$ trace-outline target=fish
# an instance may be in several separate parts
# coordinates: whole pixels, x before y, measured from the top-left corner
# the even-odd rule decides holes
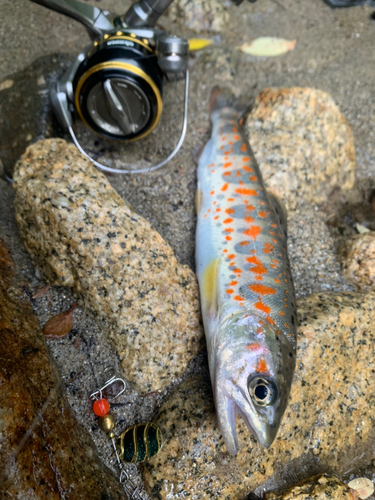
[[[210,374],[218,423],[227,449],[233,456],[238,453],[239,447],[236,432],[236,415],[242,417],[250,432],[263,447],[269,447],[275,438],[287,405],[296,363],[297,332],[297,316],[294,287],[287,250],[287,213],[282,201],[266,189],[261,173],[245,133],[241,125],[245,111],[243,101],[234,97],[228,90],[215,87],[210,96],[211,137],[201,152],[198,161],[196,202],[197,218],[196,241],[196,272],[199,284],[202,314],[207,346]]]

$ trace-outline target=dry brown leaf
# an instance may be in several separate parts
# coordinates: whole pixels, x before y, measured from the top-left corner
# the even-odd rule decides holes
[[[46,285],[33,295],[33,299],[34,299],[38,298],[46,294],[50,288],[50,283],[47,283]]]
[[[70,332],[73,326],[73,312],[78,304],[74,303],[67,311],[54,316],[46,322],[43,328],[43,332],[46,337],[53,338],[58,338],[63,336]]]

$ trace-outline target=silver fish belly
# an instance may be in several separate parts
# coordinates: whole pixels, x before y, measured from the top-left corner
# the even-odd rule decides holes
[[[233,454],[239,452],[235,426],[237,413],[242,417],[251,432],[261,445],[268,447],[274,440],[286,407],[295,367],[297,319],[293,284],[287,252],[286,213],[282,203],[274,196],[266,191],[260,171],[245,135],[238,123],[239,113],[231,103],[216,90],[211,106],[212,135],[202,152],[198,166],[196,253],[196,270],[200,288],[202,311],[209,358],[210,373],[219,425],[228,451]]]

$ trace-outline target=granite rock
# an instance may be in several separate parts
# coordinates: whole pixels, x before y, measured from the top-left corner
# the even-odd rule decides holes
[[[266,494],[264,498],[267,500],[292,500],[290,499],[303,500],[354,500],[358,500],[358,494],[353,490],[343,483],[337,478],[337,477],[325,474],[313,477],[306,480],[301,484],[294,486],[284,493],[282,494],[276,494],[272,492]]]
[[[0,498],[57,500],[63,498],[67,500],[83,500],[89,498],[95,500],[123,500],[127,498],[114,474],[100,462],[95,446],[86,430],[79,425],[67,401],[55,364],[50,358],[40,327],[28,300],[23,293],[20,279],[14,276],[15,268],[4,244],[0,239],[1,263],[7,262],[6,266],[0,266],[0,461]]]
[[[375,290],[375,232],[367,232],[365,233],[356,235],[345,240],[345,241],[340,249],[340,254],[342,265],[342,272],[347,281],[358,286],[359,289],[364,290]]]
[[[317,204],[326,202],[333,191],[337,189],[348,190],[353,187],[355,176],[355,150],[351,131],[344,117],[330,95],[318,89],[294,87],[290,88],[267,88],[256,97],[253,108],[247,120],[247,127],[250,143],[261,169],[265,184],[283,199],[288,209],[293,209],[300,205],[302,200]]]
[[[154,498],[172,500],[176,498],[242,500],[252,491],[276,490],[265,484],[273,485],[272,478],[281,477],[285,468],[284,487],[295,484],[300,471],[305,471],[305,476],[330,471],[339,475],[351,467],[354,459],[359,467],[362,459],[365,463],[371,462],[374,439],[375,407],[375,390],[372,382],[375,371],[375,295],[355,293],[321,293],[300,299],[298,303],[299,327],[297,366],[289,403],[276,439],[269,449],[262,448],[249,433],[242,419],[237,419],[237,431],[240,447],[238,455],[234,457],[227,452],[218,428],[208,374],[187,380],[160,409],[155,418],[164,435],[164,446],[159,455],[145,467],[144,478]],[[315,469],[312,473],[309,464]]]
[[[175,0],[168,10],[167,14],[173,22],[176,22],[190,29],[198,32],[205,31],[210,31],[219,32],[224,29],[229,20],[228,6],[223,2],[219,0]]]
[[[62,140],[50,139],[31,145],[17,164],[14,177],[16,220],[24,243],[36,266],[42,270],[52,284],[71,287],[100,318],[106,320],[109,326],[108,335],[119,355],[126,378],[134,383],[140,391],[156,390],[167,385],[185,370],[189,362],[202,347],[203,331],[200,322],[200,310],[196,278],[190,268],[178,263],[170,247],[145,219],[135,213],[121,198],[102,174],[71,145]]]

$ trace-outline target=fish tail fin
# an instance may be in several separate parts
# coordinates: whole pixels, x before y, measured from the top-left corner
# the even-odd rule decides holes
[[[244,96],[238,97],[233,94],[229,89],[225,88],[220,88],[219,86],[215,86],[212,90],[210,95],[209,102],[209,113],[211,118],[214,113],[222,111],[235,112],[237,115],[238,120],[243,119],[249,113],[251,106],[253,102],[253,98],[248,96]]]

